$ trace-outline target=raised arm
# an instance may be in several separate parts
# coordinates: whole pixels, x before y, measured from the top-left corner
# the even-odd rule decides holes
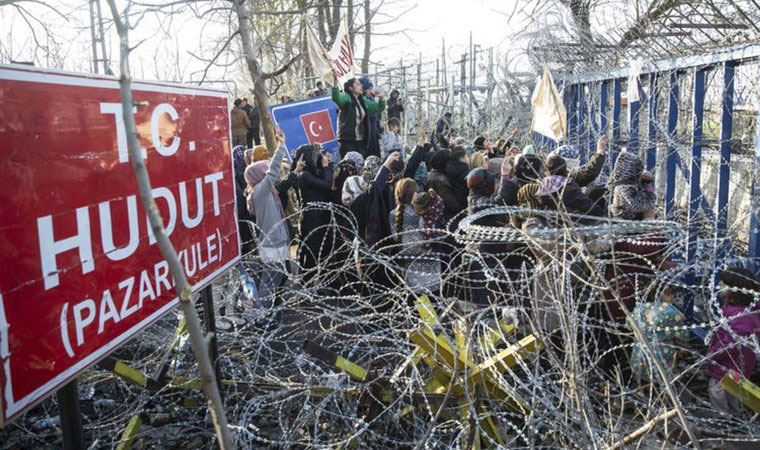
[[[415,174],[423,159],[424,154],[426,153],[426,148],[422,145],[417,145],[415,149],[407,162],[404,173],[404,177],[410,178],[414,178]]]
[[[570,175],[582,188],[590,184],[597,179],[604,165],[608,144],[607,136],[602,136],[597,142],[597,148],[596,152],[583,167],[578,168],[572,171]]]
[[[365,107],[367,112],[374,113],[380,113],[384,111],[386,107],[385,101],[381,96],[377,101],[370,99],[366,97],[363,97]]]
[[[340,108],[344,107],[346,104],[350,103],[350,99],[348,94],[340,90],[336,85],[331,88],[331,93],[332,99],[336,105]]]
[[[261,182],[267,190],[271,190],[275,185],[279,178],[282,160],[285,154],[286,150],[284,146],[285,138],[284,133],[278,128],[275,135],[278,148],[270,161],[269,168],[264,178]]]
[[[604,154],[595,153],[584,166],[574,169],[569,176],[582,187],[587,186],[597,179],[604,165],[605,158]]]

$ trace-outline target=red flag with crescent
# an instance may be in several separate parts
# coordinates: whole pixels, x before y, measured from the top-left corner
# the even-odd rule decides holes
[[[336,138],[331,122],[328,110],[321,110],[299,116],[309,143],[314,144],[324,144],[335,140]]]

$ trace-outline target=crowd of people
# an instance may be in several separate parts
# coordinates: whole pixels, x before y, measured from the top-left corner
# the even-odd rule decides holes
[[[255,227],[240,226],[246,252],[256,251],[264,264],[258,285],[262,306],[270,307],[285,274],[298,270],[312,274],[354,257],[357,262],[354,273],[342,272],[335,283],[338,289],[359,278],[391,286],[387,271],[362,268],[356,255],[360,248],[391,255],[412,294],[450,295],[440,278],[443,267],[460,266],[469,274],[466,289],[456,292],[461,300],[483,305],[504,303],[509,279],[495,280],[487,274],[502,266],[517,279],[522,271],[538,270],[552,259],[551,247],[486,241],[476,244],[478,257],[467,260],[449,250],[457,246],[449,233],[463,217],[476,217],[474,224],[488,227],[530,230],[586,224],[611,218],[632,221],[655,220],[658,201],[652,177],[637,154],[622,150],[614,162],[608,161],[608,140],[604,137],[598,140],[595,153],[586,158],[573,146],[565,145],[552,150],[519,144],[519,132],[494,141],[482,135],[469,142],[456,134],[450,112],[441,117],[434,130],[421,130],[414,148],[408,153],[400,132],[403,107],[396,90],[388,102],[367,78],[348,80],[341,89],[333,86],[331,95],[339,111],[338,132],[340,161],[336,161],[318,145],[303,145],[296,150],[289,165],[282,132],[277,131],[278,150],[270,157],[265,148],[243,144],[243,115],[233,122],[234,157],[238,192],[238,216],[242,223],[255,223]],[[617,258],[604,269],[608,285],[597,318],[624,327],[633,320],[666,370],[674,366],[677,355],[674,344],[689,337],[681,326],[687,321],[676,298],[681,294],[675,284],[647,290],[647,281],[674,265],[666,251],[666,237],[655,234],[613,244]],[[741,340],[760,333],[757,299],[760,284],[752,272],[736,267],[724,270],[720,276],[722,317],[709,342],[710,399],[725,411],[739,411],[740,405],[717,384],[730,369],[748,378],[754,374],[757,358],[752,346]],[[598,332],[599,348],[611,350],[599,363],[603,370],[622,370],[640,384],[657,377],[641,347],[615,333]],[[543,338],[561,348],[560,317],[543,303],[552,280],[538,277],[528,297],[534,300],[517,308],[542,312]],[[497,206],[517,206],[528,212],[509,214],[481,214]],[[611,165],[605,184],[598,182],[601,172]],[[378,125],[387,108],[386,128]],[[245,101],[234,106],[244,112]],[[339,233],[330,228],[338,220]],[[297,247],[297,262],[290,252]]]

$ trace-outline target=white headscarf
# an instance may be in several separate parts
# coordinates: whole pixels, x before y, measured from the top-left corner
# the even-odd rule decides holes
[[[366,184],[361,176],[351,176],[346,179],[343,187],[341,200],[344,206],[349,207],[360,194],[364,192],[366,188]]]

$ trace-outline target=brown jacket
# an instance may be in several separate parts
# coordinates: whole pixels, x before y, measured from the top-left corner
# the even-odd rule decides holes
[[[251,126],[250,120],[246,112],[242,109],[238,107],[233,107],[230,114],[231,122],[232,136],[237,136],[246,135],[248,131]]]

